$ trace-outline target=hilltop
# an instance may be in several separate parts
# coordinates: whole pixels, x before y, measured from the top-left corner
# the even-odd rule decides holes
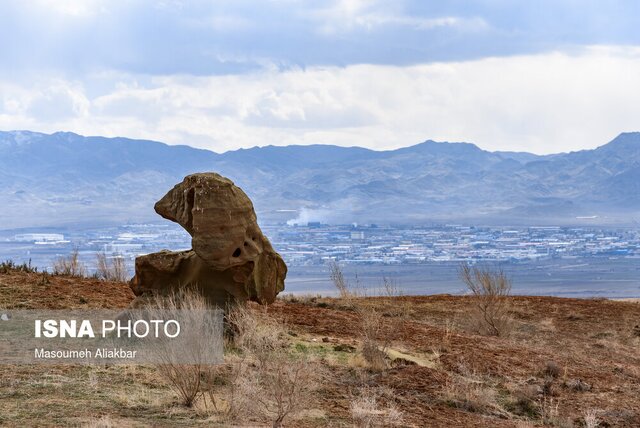
[[[640,209],[640,133],[624,133],[597,149],[543,156],[528,153],[490,152],[468,143],[426,142],[397,150],[376,151],[363,148],[320,145],[279,147],[270,145],[220,153],[183,146],[171,146],[158,142],[120,138],[86,137],[66,132],[46,134],[23,131],[0,132],[0,205],[13,207],[0,213],[0,222],[4,228],[71,225],[75,227],[155,221],[151,207],[169,186],[193,172],[214,171],[230,178],[248,193],[254,202],[260,218],[267,222],[293,220],[338,223],[363,222],[408,224],[458,221],[507,224],[540,223],[575,224],[586,221],[590,224],[631,224],[638,221]]]
[[[469,296],[438,295],[434,296],[361,298],[355,304],[376,309],[394,330],[388,353],[389,366],[381,370],[369,370],[361,357],[360,312],[352,310],[354,303],[332,298],[306,297],[283,297],[267,311],[284,325],[291,346],[312,356],[323,379],[315,400],[290,426],[352,426],[352,405],[362,391],[378,391],[375,411],[383,412],[392,407],[402,414],[402,426],[493,426],[497,427],[552,426],[585,426],[585,417],[594,416],[602,426],[633,427],[640,425],[640,357],[637,351],[640,341],[640,304],[599,299],[580,300],[545,297],[511,297],[514,330],[509,337],[489,337],[470,332],[468,315],[473,303]],[[184,408],[156,368],[148,366],[0,366],[0,423],[13,426],[87,425],[92,426],[209,426],[216,421],[214,408]],[[58,308],[125,307],[133,297],[126,284],[13,271],[0,274],[0,306],[7,308]]]

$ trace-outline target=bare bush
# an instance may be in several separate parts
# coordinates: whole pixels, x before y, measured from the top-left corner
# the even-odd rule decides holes
[[[31,265],[31,259],[29,259],[28,263],[17,264],[11,260],[8,260],[4,262],[0,263],[0,274],[6,274],[13,271],[17,272],[34,273],[38,273],[38,268]]]
[[[454,334],[454,328],[452,320],[446,320],[444,326],[443,330],[442,337],[439,344],[439,349],[442,351],[446,351],[450,350],[452,342],[452,338]]]
[[[273,427],[280,427],[287,417],[304,409],[309,402],[310,396],[309,392],[313,386],[311,375],[312,371],[309,361],[303,356],[294,357],[287,353],[281,352],[271,352],[269,358],[262,360],[267,364],[258,365],[256,376],[242,378],[240,389],[244,395],[251,398],[249,409],[252,413],[265,416],[271,420]]]
[[[453,406],[467,411],[488,414],[500,413],[501,411],[497,401],[497,393],[495,389],[488,385],[480,378],[473,373],[468,375],[458,375],[453,377],[445,386],[443,393],[443,397],[446,402]]]
[[[506,403],[510,412],[519,415],[533,418],[538,416],[538,407],[537,402],[540,389],[538,385],[532,385],[526,384],[524,385],[519,385],[515,390],[511,392],[513,395]]]
[[[355,425],[361,428],[370,428],[384,426],[400,426],[403,422],[403,415],[391,402],[386,405],[381,405],[380,398],[384,395],[389,395],[393,396],[393,391],[386,391],[381,388],[377,388],[365,387],[360,390],[358,395],[350,402],[350,412]]]
[[[215,365],[208,363],[216,359],[216,355],[220,354],[223,346],[222,339],[222,325],[212,317],[212,310],[203,296],[192,289],[186,289],[164,296],[154,296],[145,311],[149,319],[180,319],[181,324],[193,326],[197,325],[208,331],[206,335],[200,330],[193,329],[181,330],[180,334],[177,339],[154,340],[151,344],[155,357],[159,360],[158,370],[176,393],[180,396],[182,404],[188,407],[192,407],[196,400],[203,395],[203,380],[212,377],[211,373],[217,369]]]
[[[387,355],[393,341],[401,330],[403,322],[407,319],[410,308],[409,300],[402,299],[402,291],[395,281],[383,276],[382,283],[383,296],[388,299],[368,301],[364,300],[357,305],[356,310],[360,317],[360,332],[363,344],[363,356],[371,368],[378,371],[387,368],[388,360]]]
[[[359,312],[361,321],[361,334],[363,343],[362,348],[362,356],[372,369],[378,371],[384,370],[387,366],[387,351],[391,343],[392,336],[389,331],[385,328],[384,319],[381,313],[373,307],[367,307],[363,308],[359,308]]]
[[[168,362],[158,366],[162,376],[168,380],[172,388],[181,398],[182,404],[187,407],[192,407],[198,397],[202,394],[201,387],[201,368],[195,365],[175,364]]]
[[[291,352],[283,327],[265,313],[258,316],[245,306],[237,306],[229,312],[227,319],[234,332],[233,344],[240,353],[232,364],[231,380],[232,384],[232,407],[231,412],[238,415],[240,408],[251,414],[269,419],[274,427],[281,427],[285,419],[306,408],[309,403],[316,385],[313,367],[306,354],[298,354]]]
[[[96,263],[97,267],[96,274],[98,278],[107,281],[122,282],[126,282],[128,278],[128,274],[124,258],[121,255],[117,254],[112,257],[108,257],[104,251],[96,253]]]
[[[515,427],[518,428],[535,428],[536,426],[533,422],[524,420],[519,420],[514,422],[516,423]]]
[[[543,423],[547,425],[556,426],[561,419],[559,411],[559,401],[551,397],[543,396],[540,400],[539,404],[540,418]]]
[[[382,281],[382,295],[388,299],[386,302],[387,306],[385,309],[385,313],[395,321],[400,322],[409,318],[411,310],[411,302],[409,299],[405,298],[403,290],[395,279],[383,276]]]
[[[107,414],[99,418],[93,418],[86,422],[82,423],[82,428],[112,428],[117,425]]]
[[[396,282],[389,278],[383,277],[381,290],[384,297],[391,298],[386,301],[369,301],[366,290],[361,284],[356,274],[355,290],[345,278],[341,268],[335,261],[330,266],[331,270],[331,279],[338,290],[342,299],[346,299],[350,307],[358,313],[360,321],[359,328],[359,334],[362,341],[362,355],[371,369],[378,371],[387,369],[387,353],[392,341],[401,329],[402,322],[406,319],[409,309],[409,302],[397,298],[403,296]]]
[[[598,412],[595,410],[591,409],[587,411],[586,411],[583,417],[584,421],[584,424],[585,428],[597,428],[600,424],[600,422],[597,416]]]
[[[399,286],[397,281],[393,279],[383,275],[382,282],[382,287],[384,292],[384,296],[391,298],[398,297],[403,295],[401,288]]]
[[[473,325],[479,333],[496,336],[506,336],[510,333],[513,323],[510,313],[508,298],[511,292],[511,282],[507,275],[501,270],[492,270],[487,268],[471,267],[466,263],[461,265],[459,275],[471,293],[474,299],[474,311],[470,314]]]
[[[349,283],[345,278],[342,270],[339,264],[335,261],[331,261],[329,265],[330,271],[330,278],[337,290],[340,298],[349,303],[354,296],[355,298],[354,293]]]
[[[548,361],[545,366],[543,373],[544,374],[549,377],[554,378],[558,378],[562,372],[560,367],[556,362],[552,361]]]
[[[60,275],[76,277],[82,277],[86,276],[87,271],[85,265],[80,261],[79,256],[79,251],[76,247],[67,257],[59,257],[54,263],[53,267],[53,271],[54,275]]]
[[[591,390],[591,385],[584,381],[580,379],[569,379],[564,381],[564,386],[570,390],[576,392],[583,392]]]

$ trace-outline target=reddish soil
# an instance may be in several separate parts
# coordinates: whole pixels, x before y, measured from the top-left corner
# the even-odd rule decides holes
[[[23,309],[76,309],[99,308],[126,308],[131,301],[135,297],[127,284],[122,283],[101,281],[97,279],[60,276],[56,276],[40,273],[10,272],[0,275],[0,308]]]
[[[392,347],[412,355],[432,358],[434,365],[412,364],[408,360],[381,371],[373,371],[351,364],[338,365],[327,362],[317,406],[325,412],[322,425],[349,426],[352,391],[365,384],[390,388],[393,392],[391,400],[404,415],[404,426],[464,427],[513,426],[528,420],[537,425],[584,426],[584,416],[590,411],[594,411],[602,427],[640,427],[640,326],[640,303],[590,299],[567,299],[548,297],[510,297],[514,324],[508,337],[489,337],[471,333],[469,313],[475,301],[465,296],[438,295],[430,296],[361,299],[357,305],[373,307],[384,314],[385,324],[394,328],[391,333]],[[0,308],[124,308],[134,297],[126,284],[32,273],[11,272],[0,276]],[[267,310],[288,326],[293,338],[336,344],[349,344],[358,349],[361,343],[360,316],[351,306],[340,300],[302,298],[292,301],[278,301]],[[447,398],[453,381],[464,377],[483,385],[492,395],[497,407],[480,408]],[[549,361],[560,368],[553,378],[544,373]],[[406,309],[400,319],[395,312],[401,307]],[[309,426],[321,426],[310,421]]]
[[[499,394],[507,394],[508,389],[525,390],[531,386],[545,391],[545,368],[548,362],[555,362],[560,369],[558,376],[550,380],[546,392],[532,396],[534,403],[549,400],[558,405],[558,420],[580,426],[587,411],[596,411],[601,426],[640,427],[640,340],[637,326],[640,322],[640,304],[636,302],[623,302],[600,299],[568,299],[549,297],[511,297],[515,327],[509,338],[488,337],[470,333],[460,327],[473,303],[471,297],[444,295],[367,299],[369,304],[379,307],[382,312],[403,302],[409,306],[409,316],[393,334],[393,343],[417,353],[430,353],[435,349],[440,355],[441,367],[431,368],[412,365],[397,367],[373,376],[377,383],[394,388],[399,398],[400,407],[411,424],[433,426],[513,426],[516,421],[503,419],[498,415],[484,415],[452,407],[442,401],[442,391],[453,375],[471,372],[490,381]],[[319,336],[329,336],[351,344],[358,335],[358,315],[330,299],[321,299],[314,302],[286,303],[278,302],[269,309],[295,330]],[[566,386],[578,380],[589,386],[587,391],[579,391]],[[455,327],[447,329],[447,321]]]

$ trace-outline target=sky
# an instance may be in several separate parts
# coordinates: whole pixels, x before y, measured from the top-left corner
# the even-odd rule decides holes
[[[129,0],[0,0],[0,130],[26,129],[43,132],[70,131],[86,135],[125,136],[210,149],[217,152],[263,145],[318,144],[354,145],[380,150],[409,146],[427,140],[472,142],[487,150],[527,151],[542,154],[593,148],[606,143],[622,132],[640,130],[640,2],[605,0],[469,1],[422,0],[368,1],[361,0],[163,1]]]

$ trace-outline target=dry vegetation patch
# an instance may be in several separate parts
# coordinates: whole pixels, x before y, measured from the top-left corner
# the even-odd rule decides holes
[[[0,367],[0,425],[19,426],[219,426],[274,425],[303,427],[391,425],[406,426],[505,426],[640,427],[640,339],[633,330],[640,322],[640,303],[597,299],[507,296],[514,329],[508,337],[489,336],[470,331],[465,323],[476,302],[472,296],[394,296],[375,297],[351,296],[347,300],[314,296],[283,299],[265,309],[249,304],[237,336],[227,343],[227,363],[211,371],[201,370],[200,394],[189,409],[166,375],[156,367],[132,366],[28,366]],[[47,285],[40,285],[41,273],[13,270],[0,276],[0,305],[8,307],[124,307],[133,297],[124,285],[92,279],[51,276]],[[367,339],[385,353],[383,366],[373,367],[362,355]],[[371,335],[363,330],[363,311],[376,314]],[[89,303],[78,303],[81,296]]]

